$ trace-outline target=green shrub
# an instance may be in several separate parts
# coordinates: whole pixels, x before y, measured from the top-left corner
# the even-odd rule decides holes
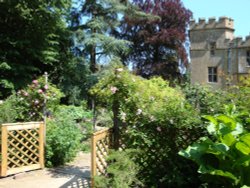
[[[183,84],[185,85],[182,85],[181,89],[184,94],[186,99],[199,113],[204,115],[207,114],[214,114],[221,113],[223,110],[223,104],[227,103],[228,98],[227,96],[228,92],[220,90],[215,90],[211,87],[203,85],[195,84],[195,85],[187,83]]]
[[[111,110],[115,107],[119,109],[119,127],[123,145],[127,148],[137,149],[141,151],[135,158],[135,162],[140,165],[140,172],[137,177],[148,187],[171,187],[192,186],[199,183],[197,180],[197,174],[193,169],[193,163],[189,163],[181,158],[178,154],[179,149],[183,148],[192,143],[192,141],[198,139],[203,133],[203,128],[199,126],[200,120],[198,114],[191,105],[186,102],[183,94],[179,91],[173,88],[169,87],[168,83],[160,78],[154,78],[147,80],[137,76],[132,75],[128,71],[121,67],[117,67],[114,71],[111,71],[99,81],[99,83],[92,88],[91,92],[102,106]]]
[[[107,176],[97,176],[94,178],[95,182],[95,187],[98,188],[106,188],[110,187],[115,188],[125,188],[141,186],[143,184],[137,179],[137,175],[139,172],[139,166],[133,161],[134,157],[137,153],[137,151],[133,150],[126,150],[122,151],[112,151],[108,157],[107,160],[109,164],[108,168],[107,169]]]
[[[62,105],[58,107],[56,113],[58,114],[62,114],[62,117],[65,113],[66,114],[75,122],[77,122],[77,125],[80,130],[81,130],[82,134],[81,144],[80,149],[85,152],[89,152],[91,148],[90,143],[91,133],[92,135],[93,129],[93,115],[91,111],[87,110],[85,104],[82,104],[82,106],[75,106],[71,105],[67,106],[66,105]]]
[[[16,120],[18,115],[17,98],[15,94],[13,94],[4,101],[1,102],[0,107],[0,124],[5,123],[12,123]]]
[[[249,113],[247,116],[237,113],[234,106],[227,106],[227,114],[221,114],[213,116],[204,116],[205,119],[209,120],[209,124],[207,127],[208,132],[210,133],[211,137],[204,137],[194,144],[193,144],[186,149],[179,152],[180,155],[192,160],[198,164],[199,166],[198,172],[205,175],[202,177],[209,183],[211,187],[237,187],[245,185],[250,186],[250,181],[249,177],[250,169],[250,133],[243,128],[250,126],[250,122]]]
[[[70,114],[65,110],[60,110],[60,107],[53,115],[51,119],[49,119],[47,124],[46,145],[46,164],[48,167],[62,165],[74,159],[81,146],[82,133],[80,128],[79,126],[74,119],[75,117],[74,115]]]

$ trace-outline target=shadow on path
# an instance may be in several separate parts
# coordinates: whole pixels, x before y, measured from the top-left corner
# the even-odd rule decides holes
[[[58,178],[62,177],[66,177],[64,176],[71,178],[68,182],[64,183],[60,188],[89,188],[91,187],[90,170],[90,154],[89,156],[87,155],[88,156],[87,158],[80,156],[76,160],[73,164],[70,164],[65,166],[54,168],[50,170],[52,177]],[[88,159],[88,162],[86,162],[86,159]],[[83,159],[83,158],[85,158],[84,162]]]
[[[82,177],[74,176],[72,179],[60,187],[61,188],[90,188],[91,186],[90,178],[86,178]]]

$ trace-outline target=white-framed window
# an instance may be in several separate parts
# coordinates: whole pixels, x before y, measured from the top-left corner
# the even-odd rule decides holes
[[[247,50],[246,53],[246,58],[247,66],[250,66],[250,50]]]
[[[216,46],[216,42],[210,42],[210,56],[214,56],[215,54]]]
[[[217,73],[217,67],[208,67],[208,82],[215,83],[218,81],[217,76],[218,78]]]

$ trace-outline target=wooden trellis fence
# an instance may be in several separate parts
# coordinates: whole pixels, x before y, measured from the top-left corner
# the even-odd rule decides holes
[[[5,176],[17,173],[35,169],[44,168],[44,126],[43,122],[30,122],[26,123],[20,123],[6,124],[2,124],[1,129],[1,155],[0,172],[0,176]]]
[[[92,186],[93,188],[93,177],[97,175],[106,175],[106,171],[107,165],[106,156],[107,156],[109,151],[112,147],[112,140],[113,138],[112,134],[113,130],[111,128],[107,128],[105,129],[104,129],[94,133],[92,136],[92,141],[91,139],[92,144],[91,159],[91,170]]]

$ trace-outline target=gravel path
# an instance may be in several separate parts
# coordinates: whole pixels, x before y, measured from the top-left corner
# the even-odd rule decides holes
[[[89,153],[83,153],[81,151],[73,162],[61,167],[50,169],[37,170],[23,173],[8,177],[0,179],[0,187],[3,188],[90,188],[90,160],[91,158]]]

